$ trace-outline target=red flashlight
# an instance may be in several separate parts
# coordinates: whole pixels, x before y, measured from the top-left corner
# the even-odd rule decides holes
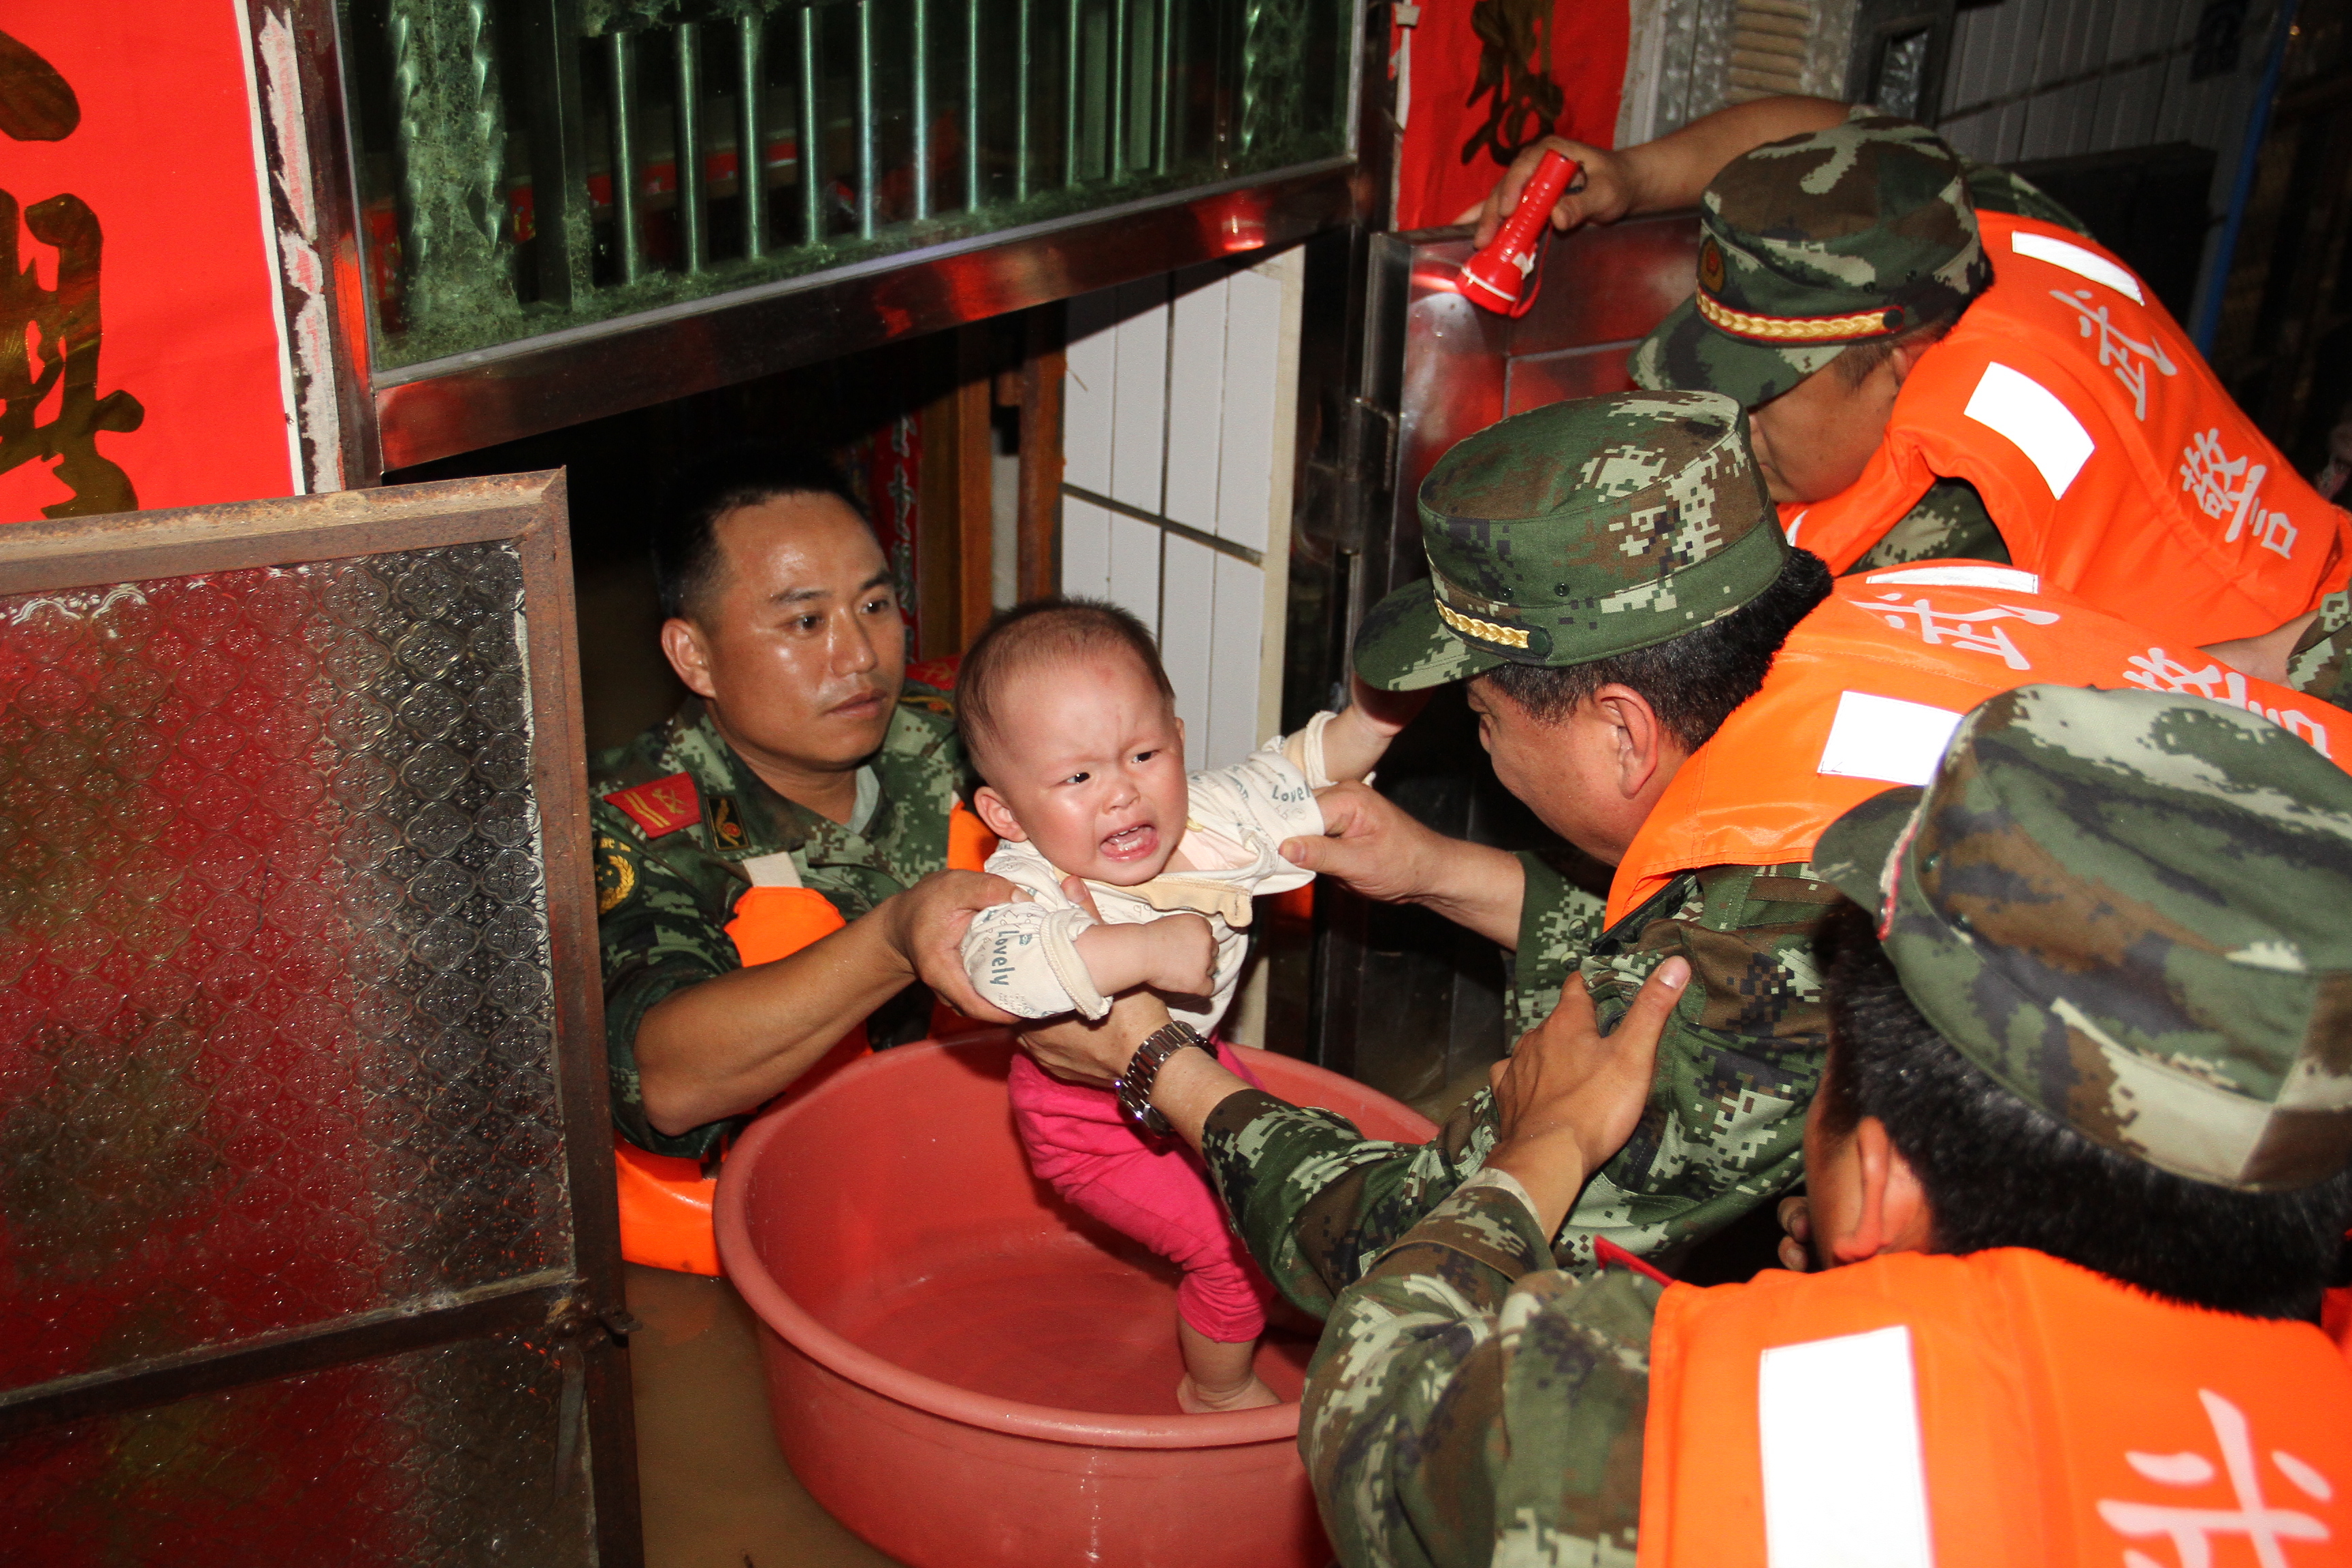
[[[1463,267],[1461,293],[1481,307],[1515,317],[1523,316],[1533,304],[1538,289],[1533,276],[1539,240],[1549,214],[1582,166],[1555,151],[1547,151],[1512,212],[1494,239]]]

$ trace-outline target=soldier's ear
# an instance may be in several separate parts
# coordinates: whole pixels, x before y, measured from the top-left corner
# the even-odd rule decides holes
[[[1589,700],[1594,712],[1613,729],[1618,760],[1618,787],[1626,799],[1633,799],[1645,790],[1662,764],[1679,758],[1683,749],[1660,721],[1648,698],[1629,686],[1611,682],[1601,687]]]
[[[1001,795],[991,786],[983,784],[974,792],[972,802],[974,809],[985,826],[1001,839],[1014,842],[1027,842],[1028,836]]]
[[[1900,341],[1894,346],[1886,362],[1898,389],[1905,383],[1922,357],[1941,340]]]
[[[717,695],[710,675],[709,651],[701,629],[685,617],[672,617],[665,621],[659,632],[662,650],[681,682],[692,692],[707,700]]]
[[[1933,1244],[1932,1216],[1923,1187],[1909,1163],[1895,1146],[1882,1121],[1866,1115],[1857,1122],[1853,1137],[1860,1188],[1855,1220],[1850,1232],[1831,1241],[1831,1249],[1840,1263],[1855,1262],[1885,1253],[1929,1250]]]

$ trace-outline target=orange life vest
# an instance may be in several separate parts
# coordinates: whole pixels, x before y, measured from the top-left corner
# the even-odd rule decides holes
[[[1639,1568],[1761,1568],[1768,1563],[1868,1562],[1882,1568],[1963,1568],[2125,1563],[2341,1564],[2352,1556],[2352,1368],[2312,1325],[2242,1318],[2166,1303],[2037,1251],[2004,1249],[1960,1257],[1896,1254],[1815,1275],[1768,1270],[1746,1285],[1668,1288],[1653,1328],[1638,1552]]]
[[[2352,575],[2352,516],[2324,500],[2238,407],[2159,301],[2120,261],[2083,236],[2030,218],[1979,214],[1996,281],[1916,363],[1895,400],[1885,437],[1855,484],[1831,499],[1780,507],[1790,538],[1844,572],[1943,476],[1974,485],[2019,567],[2188,648],[2265,633],[2313,607]]]
[[[1612,880],[1606,919],[1613,925],[1661,891],[1678,872],[1716,865],[1769,866],[1807,861],[1821,833],[1847,810],[1894,784],[1927,783],[1958,718],[1993,694],[2032,682],[2189,693],[2263,713],[2338,762],[2352,757],[2352,714],[2255,679],[2098,610],[2074,595],[2039,588],[2032,573],[1981,563],[1930,561],[1839,580],[1829,597],[1790,635],[1759,689],[1679,769],[1630,846]]]
[[[652,1153],[614,1134],[614,1145],[623,1255],[629,1261],[681,1272],[717,1276],[720,1273],[712,1219],[718,1162]],[[808,888],[753,887],[740,895],[726,930],[746,968],[788,956],[845,927],[845,919],[824,895]],[[949,868],[979,870],[997,841],[975,816],[958,804],[949,817]],[[781,1101],[805,1093],[871,1051],[863,1024],[855,1026],[777,1100]],[[941,1022],[960,1016],[942,1007],[935,1010],[933,1034],[946,1034]]]

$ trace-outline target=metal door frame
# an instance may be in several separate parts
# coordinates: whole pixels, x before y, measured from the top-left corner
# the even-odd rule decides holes
[[[1622,384],[1622,363],[1636,342],[1691,291],[1698,238],[1695,211],[1640,216],[1547,240],[1535,308],[1515,321],[1472,307],[1454,281],[1471,249],[1466,227],[1370,235],[1361,253],[1360,310],[1335,472],[1323,476],[1330,522],[1325,619],[1302,628],[1295,594],[1293,630],[1322,640],[1322,655],[1287,681],[1286,724],[1344,694],[1353,639],[1367,612],[1394,588],[1427,575],[1416,498],[1422,479],[1454,442],[1513,413]],[[1389,1037],[1412,1026],[1412,1001],[1424,1028],[1446,1030],[1435,1047],[1442,1083],[1501,1053],[1502,972],[1485,940],[1423,911],[1376,906],[1333,885],[1318,890],[1308,1019],[1310,1058],[1408,1099],[1422,1089],[1388,1075],[1422,1044]],[[1480,765],[1465,774],[1459,758],[1475,744],[1458,698],[1442,698],[1382,763],[1381,787],[1420,820],[1447,836],[1547,854],[1573,874],[1605,882],[1606,870],[1558,841]],[[1366,990],[1403,985],[1411,993],[1388,1008],[1366,1006]]]
[[[267,172],[262,197],[271,207],[309,490],[379,484],[384,472],[809,364],[900,339],[1035,307],[1201,261],[1280,247],[1339,226],[1376,223],[1390,194],[1386,140],[1343,154],[690,300],[394,370],[373,365],[344,47],[334,0],[247,0]],[[1349,0],[1360,46],[1351,56],[1349,124],[1386,121],[1385,94],[1366,90],[1386,49],[1387,15],[1369,0]],[[524,46],[549,57],[562,50],[574,0],[528,0]],[[557,97],[554,118],[574,135],[578,110]]]
[[[531,711],[532,784],[541,826],[552,989],[555,1083],[573,1234],[572,1270],[547,1270],[469,1289],[441,1304],[387,1307],[322,1331],[298,1328],[0,1393],[0,1440],[91,1416],[122,1414],[214,1391],[459,1341],[526,1331],[556,1334],[582,1355],[593,1525],[599,1563],[627,1568],[642,1560],[632,1404],[622,1333],[625,1325],[587,813],[587,786],[563,474],[548,472],[195,508],[12,524],[0,562],[0,594],[12,595],[303,563],[489,541],[511,542],[520,557]]]

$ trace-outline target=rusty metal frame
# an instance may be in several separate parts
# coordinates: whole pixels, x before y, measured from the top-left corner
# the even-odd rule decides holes
[[[392,371],[374,365],[341,43],[334,0],[251,0],[256,39],[271,16],[291,29],[299,46],[301,101],[318,258],[323,268],[337,429],[315,432],[306,413],[302,437],[335,447],[309,488],[375,485],[389,471],[795,368],[908,337],[1041,306],[1214,258],[1281,247],[1342,225],[1373,223],[1387,201],[1386,149],[1364,147],[1329,158],[738,290]],[[539,66],[550,63],[578,0],[530,0],[521,42]],[[574,243],[549,246],[540,281],[553,298],[579,285],[585,260]],[[1349,125],[1365,118],[1366,43],[1351,64]],[[1363,37],[1385,45],[1385,19],[1377,5],[1358,9]],[[551,107],[565,135],[576,134],[577,106],[564,100]],[[289,323],[300,302],[299,284],[281,256]],[[273,147],[272,177],[284,177],[283,152]]]
[[[268,185],[259,195],[271,212],[281,313],[294,374],[303,489],[313,492],[379,483],[382,468],[370,378],[369,321],[339,29],[334,0],[251,0],[247,15],[258,112],[268,152]],[[291,37],[295,81],[276,80],[269,38],[274,26]],[[308,395],[314,379],[331,376],[331,428],[317,417]],[[304,301],[315,294],[324,319],[314,328],[303,321]],[[285,145],[289,132],[299,135],[299,146]]]
[[[1475,308],[1459,291],[1460,268],[1473,252],[1466,228],[1370,235],[1363,261],[1361,347],[1338,454],[1322,483],[1335,518],[1314,520],[1333,563],[1321,569],[1328,584],[1318,633],[1330,638],[1310,684],[1293,680],[1285,720],[1297,723],[1344,675],[1355,635],[1370,610],[1393,589],[1427,574],[1416,496],[1432,466],[1458,440],[1508,416],[1561,400],[1623,388],[1629,354],[1640,339],[1691,292],[1698,238],[1696,213],[1685,210],[1633,217],[1548,240],[1541,261],[1542,289],[1527,316],[1512,320]],[[1339,889],[1318,891],[1308,1026],[1313,1060],[1407,1098],[1442,1088],[1501,1045],[1501,972],[1490,943],[1420,910],[1372,904]],[[1383,760],[1380,788],[1437,831],[1470,841],[1574,856],[1496,784],[1477,756],[1469,714],[1446,693]]]
[[[526,606],[524,648],[532,710],[533,791],[541,819],[554,1017],[556,1091],[573,1231],[573,1268],[499,1280],[455,1300],[388,1309],[320,1331],[296,1331],[0,1393],[0,1438],[91,1415],[153,1406],[194,1394],[424,1347],[526,1329],[555,1333],[581,1350],[587,1392],[588,1468],[599,1563],[624,1568],[641,1560],[633,1416],[621,1333],[627,1322],[621,1270],[589,833],[587,782],[563,474],[545,472],[226,505],[16,524],[0,562],[0,594],[16,594],[381,554],[466,542],[510,540],[520,556]]]
[[[377,374],[373,382],[383,465],[394,469],[723,386],[919,334],[1063,300],[1214,258],[1276,247],[1358,217],[1373,197],[1359,161],[1351,154],[1305,165],[1273,178],[1258,174],[1164,197],[723,294]]]

